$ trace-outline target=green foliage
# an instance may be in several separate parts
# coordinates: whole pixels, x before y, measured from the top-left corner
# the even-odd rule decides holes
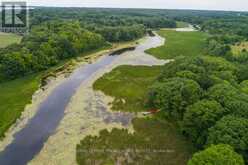
[[[235,152],[231,146],[222,144],[218,144],[220,145],[213,145],[208,148],[204,150],[194,154],[192,159],[188,162],[188,165],[243,165],[245,164],[243,159],[242,156],[241,156]]]
[[[240,83],[241,91],[247,94],[248,94],[248,80],[245,80]]]
[[[223,56],[227,55],[227,53],[231,51],[231,50],[230,46],[226,44],[222,44],[219,42],[213,39],[209,39],[207,45],[207,53],[211,55]]]
[[[87,9],[63,8],[49,9],[51,8],[43,8],[41,9],[36,9],[31,11],[31,25],[38,25],[42,22],[49,20],[61,20],[68,21],[75,20],[79,21],[82,27],[90,31],[101,34],[106,40],[111,42],[128,41],[139,38],[139,37],[143,36],[147,29],[162,28],[175,28],[177,23],[173,20],[168,18],[156,11],[148,12],[144,10],[137,10],[123,9],[119,10],[113,9]]]
[[[145,36],[144,35],[146,31],[144,26],[142,25],[125,26],[109,27],[98,27],[98,28],[94,26],[87,29],[91,29],[95,32],[101,34],[107,41],[112,42],[129,41],[139,38],[143,36]]]
[[[248,33],[246,29],[248,28],[248,21],[247,17],[242,17],[232,18],[228,17],[230,18],[212,19],[207,21],[202,24],[202,30],[204,30],[209,31],[209,32],[214,34],[231,35],[236,35],[248,38]]]
[[[147,28],[160,28],[164,27],[171,28],[176,27],[176,23],[174,20],[170,19],[164,15],[166,13],[159,10],[130,9],[120,9],[88,8],[74,8],[36,8],[36,10],[32,10],[30,16],[31,14],[31,24],[39,24],[42,22],[49,20],[55,20],[59,19],[68,20],[79,20],[81,24],[85,26],[89,25],[99,27],[111,27],[126,26],[130,26],[140,24],[144,25]]]
[[[226,114],[225,110],[219,103],[215,101],[206,100],[202,100],[197,102],[190,106],[188,106],[186,112],[184,113],[184,117],[182,123],[182,130],[186,135],[190,137],[192,141],[200,147],[204,145],[206,143],[206,139],[208,134],[208,128],[212,127],[215,123],[217,121],[223,116]]]
[[[230,109],[231,111],[235,111],[235,109],[232,109],[230,105],[234,102],[237,101],[239,101],[248,102],[248,95],[245,95],[247,94],[241,92],[236,88],[228,83],[223,83],[225,84],[218,84],[214,86],[209,89],[207,94],[208,98],[216,100],[224,107]]]
[[[241,100],[237,99],[238,100],[230,101],[228,105],[228,109],[229,109],[231,114],[234,116],[245,118],[247,118],[248,120],[248,102],[246,101]],[[243,96],[246,97],[248,96]]]
[[[1,71],[3,75],[7,78],[15,78],[29,73],[36,72],[41,70],[46,69],[56,64],[60,61],[69,58],[77,56],[88,51],[102,47],[106,45],[106,43],[102,37],[98,34],[93,33],[81,28],[78,22],[49,22],[36,27],[33,27],[29,35],[25,36],[19,46],[15,48],[8,47],[1,51],[0,66]]]
[[[218,57],[204,56],[198,56],[200,57],[188,58],[177,58],[175,61],[168,64],[163,67],[163,69],[162,73],[159,77],[159,81],[167,78],[176,77],[180,77],[185,78],[192,79],[198,82],[203,89],[207,89],[215,84],[222,83],[226,81],[230,82],[231,83],[235,83],[236,80],[237,68],[231,63],[222,58]]]
[[[173,78],[165,80],[162,82],[158,82],[153,85],[149,93],[149,100],[148,105],[152,107],[155,107],[169,113],[169,114],[177,119],[181,119],[182,118],[185,111],[185,107],[192,104],[200,99],[202,92],[200,87],[198,83],[193,80],[181,78]]]
[[[217,122],[215,126],[209,129],[208,144],[220,144],[218,143],[228,144],[232,146],[235,150],[240,152],[241,153],[247,158],[248,154],[248,119],[231,116],[226,116]]]

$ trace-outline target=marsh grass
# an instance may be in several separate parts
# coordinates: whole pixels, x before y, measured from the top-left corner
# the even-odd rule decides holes
[[[173,30],[166,29],[158,31],[159,35],[166,38],[166,41],[164,45],[159,47],[150,49],[146,51],[148,53],[160,59],[174,59],[175,57],[182,56],[196,56],[202,54],[204,51],[204,46],[208,35],[205,33],[197,31],[189,32],[180,32]]]
[[[135,131],[133,134],[124,129],[114,129],[110,132],[103,130],[100,132],[100,136],[89,136],[84,139],[77,147],[77,160],[78,164],[106,164],[113,165],[118,162],[122,164],[134,164],[132,165],[140,164],[145,165],[158,164],[185,165],[187,161],[191,156],[195,149],[192,146],[177,130],[178,130],[174,125],[166,121],[161,121],[154,118],[137,118],[133,120],[133,126]]]
[[[155,66],[151,67],[147,66],[120,66],[110,72],[106,74],[95,82],[93,86],[94,90],[101,90],[107,95],[114,97],[114,100],[112,104],[112,108],[113,110],[133,112],[145,111],[145,104],[149,86],[154,82],[160,72],[161,66]]]

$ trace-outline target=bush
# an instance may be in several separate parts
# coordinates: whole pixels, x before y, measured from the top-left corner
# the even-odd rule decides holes
[[[242,156],[241,156],[235,152],[231,146],[222,144],[218,144],[220,145],[214,145],[204,150],[194,154],[192,158],[188,163],[188,165],[243,165],[245,164],[243,159]]]
[[[209,129],[209,133],[207,145],[223,143],[221,144],[228,144],[232,146],[235,150],[241,153],[247,158],[248,154],[248,119],[242,118],[237,117],[228,115],[224,117],[216,123],[216,125]]]
[[[198,83],[194,81],[189,79],[179,78],[172,78],[166,80],[162,82],[155,83],[151,88],[150,92],[149,93],[149,105],[153,107],[155,107],[169,113],[172,116],[178,119],[182,119],[185,109],[187,106],[192,104],[200,99],[202,92],[200,87]]]
[[[248,102],[248,95],[247,95],[243,93],[239,90],[233,86],[228,83],[221,83],[223,84],[219,84],[215,85],[208,90],[207,94],[208,98],[213,99],[217,101],[224,107],[232,111],[236,109],[232,109],[232,106],[229,106],[235,101],[241,101]]]
[[[182,124],[182,129],[185,134],[190,137],[195,144],[199,147],[201,147],[206,143],[206,139],[208,134],[208,128],[212,127],[216,122],[217,121],[226,113],[224,108],[217,102],[215,101],[205,100],[201,100],[192,105],[188,107],[187,108],[186,112],[185,112]]]

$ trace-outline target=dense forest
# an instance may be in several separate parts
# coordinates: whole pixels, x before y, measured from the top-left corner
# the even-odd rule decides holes
[[[13,78],[46,69],[56,64],[60,61],[64,59],[77,56],[81,54],[90,50],[95,49],[102,47],[107,44],[104,39],[101,35],[90,32],[82,28],[78,22],[48,22],[42,24],[38,26],[34,26],[31,31],[27,36],[24,36],[20,44],[15,44],[1,50],[0,53],[0,63],[1,73],[2,78]]]
[[[246,13],[230,12],[218,12],[173,10],[117,9],[72,8],[46,8],[41,7],[30,10],[30,33],[25,36],[19,45],[13,45],[1,50],[0,67],[1,79],[5,79],[14,78],[45,69],[56,64],[61,60],[73,56],[77,56],[90,50],[106,46],[107,42],[117,42],[134,40],[143,36],[148,29],[168,28],[172,28],[176,27],[176,21],[187,21],[194,25],[200,25],[201,30],[210,32],[213,36],[208,41],[207,51],[211,54],[220,55],[229,54],[230,58],[237,58],[230,55],[230,45],[239,41],[246,40],[248,36],[246,29],[247,25],[247,18]],[[247,60],[247,52],[244,51],[241,58],[235,60]],[[77,34],[77,31],[81,31],[81,34]],[[46,35],[44,31],[48,32]],[[86,39],[81,39],[85,37]]]
[[[149,100],[147,104],[151,107],[161,109],[163,118],[176,120],[182,133],[193,142],[199,150],[205,150],[196,153],[188,164],[191,165],[197,165],[203,162],[212,164],[218,162],[217,164],[245,164],[240,156],[241,154],[247,164],[248,158],[248,104],[247,81],[248,55],[246,43],[248,39],[247,33],[248,25],[248,17],[238,15],[234,18],[226,17],[207,19],[199,24],[201,30],[210,34],[205,43],[204,52],[200,55],[195,57],[193,56],[175,57],[175,61],[165,65],[163,70],[158,79],[151,88],[149,95]],[[196,18],[187,18],[186,20],[192,19]],[[238,156],[234,151],[240,154]]]
[[[196,56],[183,56],[175,57],[175,60],[163,66],[161,73],[149,90],[147,106],[161,110],[160,114],[162,119],[175,121],[182,134],[194,143],[198,151],[188,163],[190,165],[198,165],[202,162],[217,162],[224,165],[228,162],[232,164],[242,165],[248,162],[248,29],[248,13],[239,12],[168,10],[105,9],[59,8],[37,8],[30,11],[31,22],[30,34],[24,35],[20,44],[14,44],[0,50],[0,81],[17,78],[47,69],[66,59],[81,55],[92,50],[103,48],[115,42],[130,41],[137,39],[145,35],[148,30],[156,30],[162,28],[176,28],[176,21],[182,21],[190,23],[210,36],[204,42],[204,52]]]
[[[170,19],[162,17],[163,16],[158,17],[152,14],[143,14],[137,15],[131,11],[126,13],[126,11],[106,10],[106,11],[74,9],[75,8],[38,8],[30,11],[30,32],[24,36],[20,44],[11,45],[6,48],[0,50],[0,80],[11,79],[46,69],[57,64],[62,60],[81,55],[82,54],[91,50],[98,49],[110,44],[109,42],[116,42],[131,41],[144,36],[147,30],[155,28],[169,28],[176,27],[176,22]]]

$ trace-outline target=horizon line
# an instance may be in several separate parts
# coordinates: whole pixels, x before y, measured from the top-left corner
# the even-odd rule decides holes
[[[44,5],[27,5],[30,7],[36,7],[53,8],[87,8],[91,9],[89,8],[96,9],[136,9],[136,10],[138,9],[143,10],[141,9],[150,10],[178,10],[195,11],[211,11],[215,12],[213,11],[222,12],[243,12],[248,13],[248,10],[233,10],[217,9],[204,9],[188,8],[151,8],[147,7],[146,9],[146,7],[142,8],[130,7],[104,7],[106,6],[101,7],[97,6],[98,7],[90,6],[77,6],[79,7],[75,6],[56,6],[50,5],[52,6]]]

